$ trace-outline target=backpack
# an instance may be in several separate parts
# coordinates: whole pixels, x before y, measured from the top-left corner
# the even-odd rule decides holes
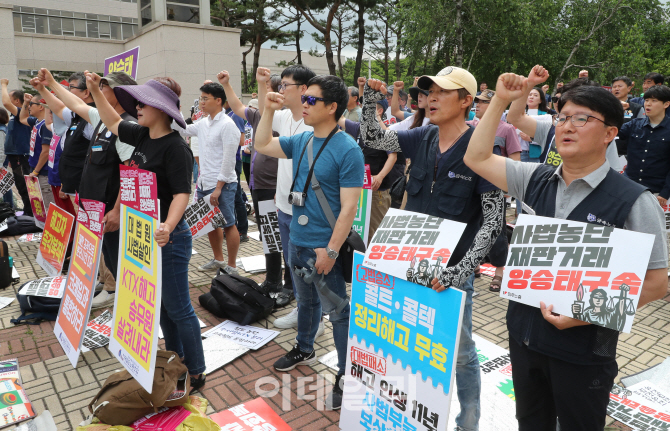
[[[216,301],[222,314],[227,318],[241,325],[248,325],[268,316],[272,312],[274,305],[274,300],[270,297],[268,292],[264,292],[256,282],[248,278],[237,275],[231,275],[221,272],[212,280],[211,291],[211,295]],[[202,295],[199,301],[207,300]]]
[[[30,216],[11,216],[1,223],[6,224],[6,228],[0,227],[0,236],[14,236],[29,233],[41,232],[43,230],[36,226],[34,218]]]
[[[21,324],[39,325],[41,321],[56,321],[62,298],[45,297],[40,296],[24,295],[17,292],[16,296],[20,306],[21,316],[15,319],[11,319],[10,322],[16,325]],[[23,284],[18,290],[19,292],[30,281]]]
[[[7,243],[5,241],[0,239],[0,289],[4,289],[10,286],[13,280],[12,273],[12,269],[9,262],[9,255]]]
[[[0,222],[4,222],[7,218],[15,216],[15,213],[10,203],[4,202],[0,202]]]
[[[105,382],[100,390],[88,406],[90,412],[104,423],[112,426],[123,425],[128,425],[148,414],[157,413],[159,408],[179,406],[189,402],[190,386],[190,378],[187,368],[176,353],[171,351],[159,350],[156,359],[152,393],[148,393],[128,371],[119,371],[110,375]]]

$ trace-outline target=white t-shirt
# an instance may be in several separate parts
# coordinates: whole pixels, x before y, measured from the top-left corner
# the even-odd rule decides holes
[[[279,158],[278,163],[276,199],[276,205],[279,210],[286,214],[292,215],[292,206],[288,202],[288,197],[293,179],[292,164],[292,160]],[[280,136],[287,137],[306,132],[313,132],[313,127],[304,124],[302,117],[298,122],[294,121],[292,112],[288,108],[280,111],[276,111],[274,115],[272,129],[277,132]]]
[[[410,116],[403,120],[403,121],[393,124],[388,127],[389,130],[400,131],[410,130],[409,129],[413,123],[414,119],[414,116]],[[423,126],[427,125],[430,121],[427,117],[424,117],[422,125]]]
[[[135,147],[132,146],[123,142],[117,138],[115,145],[118,154],[121,161],[126,161],[130,159],[134,151]],[[101,120],[97,108],[91,107],[88,114],[91,122],[90,124],[95,128]],[[106,130],[104,123],[100,128],[99,132]]]

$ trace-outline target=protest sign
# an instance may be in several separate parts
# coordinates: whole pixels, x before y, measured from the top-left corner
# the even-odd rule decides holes
[[[234,360],[249,351],[249,348],[240,345],[231,340],[223,338],[217,335],[212,335],[202,341],[206,367],[205,373],[209,374]]]
[[[32,405],[23,388],[23,384],[20,375],[19,367],[17,358],[0,361],[0,428],[27,420],[35,416]]]
[[[541,300],[547,305],[554,304],[553,312],[619,331],[630,332],[633,322],[654,239],[653,235],[614,228],[600,223],[608,223],[591,214],[587,215],[592,223],[587,223],[522,214],[518,220],[512,235],[500,296],[507,299],[539,308]]]
[[[42,237],[42,233],[31,233],[29,234],[25,234],[20,237],[17,239],[17,243],[27,242],[40,241]]]
[[[219,208],[212,205],[210,201],[210,194],[197,200],[185,209],[184,218],[190,229],[193,240],[210,232],[216,228],[225,226],[226,222]]]
[[[137,73],[139,58],[140,47],[138,45],[137,47],[111,57],[106,58],[104,62],[104,75],[107,75],[113,72],[124,72],[134,79],[137,79]]]
[[[42,267],[49,276],[55,277],[62,272],[74,220],[74,216],[59,207],[54,203],[49,206],[44,230],[36,258],[36,262]]]
[[[36,226],[42,229],[44,228],[46,220],[46,212],[38,178],[25,175],[24,177],[29,197],[35,223]]]
[[[1,309],[7,306],[13,302],[15,298],[1,297],[0,298],[0,309]]]
[[[95,289],[102,248],[102,232],[93,232],[80,220],[87,215],[84,210],[79,210],[78,219],[65,292],[59,311],[54,330],[55,335],[72,365],[76,368],[82,344],[85,334],[85,328],[84,323],[88,321]]]
[[[80,206],[77,215],[77,221],[92,232],[101,237],[103,233],[103,221],[105,213],[105,204],[101,202],[83,198],[79,200],[80,202]]]
[[[49,277],[31,281],[22,286],[18,294],[24,295],[57,298],[62,298],[65,290],[67,280],[66,276],[60,276],[56,277]]]
[[[363,266],[363,255],[357,252],[354,257],[354,269],[351,296],[351,309],[346,369],[347,378],[344,390],[340,428],[349,431],[368,430],[372,427],[391,429],[400,427],[404,429],[446,429],[453,386],[463,310],[465,301],[465,293],[457,289],[449,289],[440,293],[414,285],[406,281]]]
[[[290,431],[293,429],[281,419],[277,414],[262,398],[257,398],[250,401],[234,406],[227,410],[211,415],[210,418],[215,422],[222,427],[222,431],[252,431],[261,430]]]
[[[279,331],[271,330],[248,325],[240,325],[235,322],[229,320],[221,323],[203,334],[204,338],[215,335],[233,341],[237,344],[255,350],[265,345],[279,334]]]
[[[626,389],[616,384],[611,389],[607,413],[612,418],[621,422],[635,430],[646,431],[665,431],[670,430],[670,395],[658,391],[650,381],[643,381]]]
[[[85,332],[81,350],[84,352],[105,346],[109,343],[109,338],[111,333],[112,317],[113,317],[109,310],[106,310],[96,318],[88,322]]]
[[[173,431],[182,424],[187,417],[191,415],[190,411],[181,406],[168,408],[164,407],[159,409],[157,413],[151,413],[137,420],[131,424],[132,431]],[[187,427],[179,427],[183,430]]]
[[[61,139],[61,137],[57,135],[53,135],[50,142],[48,158],[48,167],[52,169],[54,168],[55,159],[55,155],[56,151]]]
[[[4,167],[0,167],[0,195],[3,195],[9,191],[14,184],[15,180],[13,175],[11,171]]]
[[[354,217],[353,228],[362,238],[366,245],[368,242],[372,197],[372,183],[369,165],[365,165],[365,170],[364,185],[359,198],[356,216]]]
[[[273,199],[258,202],[258,206],[259,212],[258,216],[259,220],[259,232],[261,232],[261,236],[263,248],[265,254],[271,253],[282,252],[282,245],[280,235],[278,222],[277,209]]]
[[[433,278],[445,267],[465,228],[466,224],[432,216],[396,209],[389,209],[379,226],[366,251],[363,265],[380,272],[425,286],[429,286]]]
[[[158,346],[158,328],[160,318],[162,271],[161,249],[156,242],[154,236],[159,224],[159,205],[155,173],[120,165],[121,183],[121,207],[119,256],[112,336],[109,349],[147,392],[152,393],[156,356]]]

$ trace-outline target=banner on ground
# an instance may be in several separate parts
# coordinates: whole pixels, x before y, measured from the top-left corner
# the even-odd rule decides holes
[[[432,279],[445,267],[465,228],[466,224],[431,216],[392,208],[387,212],[375,233],[366,251],[363,265],[374,270],[418,284],[426,286],[430,286]]]
[[[55,277],[62,272],[67,250],[74,221],[74,216],[59,207],[55,204],[49,205],[45,226],[36,259],[36,261],[45,271],[50,277]]]
[[[35,416],[35,412],[29,399],[24,390],[17,359],[0,360],[0,428],[1,428],[27,420]]]
[[[15,180],[13,175],[11,171],[4,167],[0,167],[0,195],[3,195],[9,191],[14,184]]]
[[[259,212],[258,216],[259,222],[259,232],[261,232],[261,236],[263,248],[265,254],[278,252],[282,252],[282,245],[278,221],[277,208],[273,199],[258,202],[258,206]]]
[[[292,431],[291,427],[283,421],[267,403],[263,398],[257,398],[250,401],[234,406],[227,410],[211,415],[210,418],[215,422],[222,427],[222,430],[231,431]]]
[[[610,417],[621,422],[635,430],[646,431],[665,431],[670,430],[670,394],[666,394],[658,390],[652,382],[643,381],[626,388],[615,384],[611,391],[607,412]]]
[[[155,240],[155,233],[159,226],[159,206],[155,173],[120,165],[121,183],[121,207],[119,255],[112,336],[109,349],[146,391],[151,394],[152,390],[158,342],[158,330],[161,300],[162,272],[161,250]]]
[[[111,332],[112,319],[113,317],[109,310],[106,310],[96,318],[88,322],[84,335],[82,346],[82,352],[84,352],[105,346],[109,343],[109,339]]]
[[[369,238],[369,230],[371,209],[372,197],[372,183],[369,165],[365,165],[365,170],[364,185],[359,198],[356,216],[354,217],[353,227],[367,245]]]
[[[37,227],[44,229],[47,215],[40,187],[38,178],[25,175],[24,177],[29,197],[35,223]]]
[[[137,79],[137,73],[139,58],[140,47],[139,46],[111,57],[105,59],[104,66],[104,75],[106,75],[115,72],[124,72],[130,76],[135,80]]]
[[[191,230],[192,238],[195,239],[213,231],[216,228],[225,226],[226,222],[219,208],[212,205],[210,201],[210,194],[202,198],[197,200],[186,208],[184,215],[185,220]]]
[[[588,215],[589,223],[521,214],[512,234],[500,297],[536,307],[540,307],[540,301],[554,305],[554,312],[619,331],[630,332],[633,322],[654,239],[653,235],[614,228],[593,214]]]
[[[215,335],[225,339],[231,340],[237,344],[255,350],[263,346],[277,336],[281,332],[249,325],[240,325],[228,319],[201,335],[206,338]]]
[[[455,288],[439,293],[363,266],[363,254],[355,253],[354,260],[349,337],[345,372],[347,376],[339,428],[349,431],[377,429],[446,429],[449,414],[450,400],[454,392],[454,379],[465,293]]]
[[[92,232],[84,223],[78,222],[74,240],[65,294],[61,303],[54,331],[55,335],[72,365],[76,368],[90,313],[95,289],[102,248],[102,232]],[[86,212],[80,209],[77,220],[84,216],[79,215]]]
[[[66,276],[59,276],[57,277],[49,277],[31,281],[22,286],[18,294],[33,296],[57,298],[62,298],[65,290],[67,280]]]
[[[42,233],[31,233],[29,234],[25,234],[20,237],[17,239],[17,243],[27,242],[40,241],[42,237]]]

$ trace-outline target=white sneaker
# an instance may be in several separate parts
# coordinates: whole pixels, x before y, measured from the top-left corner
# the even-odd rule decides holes
[[[92,309],[104,308],[114,305],[115,297],[115,293],[111,293],[103,290],[98,295],[93,298],[92,305]]]
[[[230,265],[225,264],[225,266],[221,266],[221,267],[225,273],[226,272],[229,275],[239,275],[239,271],[237,268],[229,266]]]
[[[298,308],[296,307],[288,314],[282,317],[275,320],[273,324],[275,328],[286,329],[296,327],[298,326]]]
[[[213,259],[209,262],[199,267],[198,266],[198,270],[203,271],[209,271],[216,270],[220,268],[224,268],[226,266],[225,262]]]
[[[324,320],[320,321],[318,329],[316,334],[315,339],[318,338],[323,335],[323,334],[325,330]]]

